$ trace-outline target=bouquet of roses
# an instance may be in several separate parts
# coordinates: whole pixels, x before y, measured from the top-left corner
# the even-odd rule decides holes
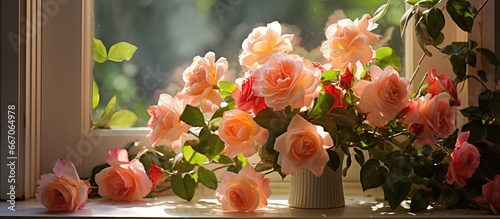
[[[150,120],[148,124],[154,149],[140,152],[131,162],[125,150],[112,149],[106,158],[107,164],[95,168],[91,184],[99,186],[99,195],[118,200],[133,200],[145,196],[150,187],[159,190],[172,188],[175,194],[184,199],[191,200],[199,183],[215,191],[215,195],[225,210],[252,211],[265,206],[270,195],[269,180],[261,172],[278,172],[283,178],[298,171],[310,171],[317,176],[322,175],[325,168],[347,173],[353,158],[361,166],[360,179],[363,190],[382,186],[388,202],[393,210],[405,199],[411,198],[411,212],[425,210],[432,200],[443,201],[447,208],[489,206],[496,214],[500,208],[498,167],[488,167],[499,153],[498,145],[487,144],[500,141],[493,133],[499,129],[499,93],[489,90],[480,96],[480,107],[468,107],[460,112],[472,120],[464,126],[460,135],[455,125],[455,106],[459,105],[456,83],[475,76],[462,74],[467,65],[475,66],[475,52],[479,52],[494,64],[500,67],[500,62],[486,49],[477,47],[475,41],[456,42],[439,49],[443,53],[448,54],[457,77],[456,81],[429,68],[416,90],[410,88],[412,81],[399,75],[403,69],[398,55],[390,47],[371,48],[382,36],[372,32],[377,26],[376,21],[384,16],[389,6],[390,1],[378,10],[373,17],[367,14],[356,20],[342,19],[325,29],[326,40],[320,47],[325,63],[314,62],[293,53],[292,34],[282,34],[281,25],[276,21],[254,29],[243,42],[239,62],[245,69],[235,83],[224,81],[224,75],[228,70],[228,60],[211,52],[193,58],[192,64],[183,71],[184,89],[174,96],[162,93],[157,104],[149,107]],[[425,52],[423,57],[431,55],[426,46],[437,46],[442,43],[444,22],[442,10],[435,6],[439,1],[416,0],[407,2],[412,6],[402,18],[402,31],[407,27],[411,17],[415,17],[416,38]],[[460,28],[470,32],[473,21],[462,22],[479,11],[465,0],[449,0],[445,8]],[[221,169],[225,171],[220,182],[213,172]],[[257,154],[260,159],[257,163],[250,163],[248,158]],[[340,170],[341,156],[346,156],[346,166]],[[120,184],[123,190],[107,189]],[[210,171],[207,164],[219,165]]]

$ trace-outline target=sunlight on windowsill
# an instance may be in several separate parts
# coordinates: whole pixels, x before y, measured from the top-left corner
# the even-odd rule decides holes
[[[469,218],[494,217],[486,211],[462,210],[447,210],[441,205],[428,206],[433,211],[423,211],[415,214],[408,212],[410,201],[405,201],[395,211],[391,210],[388,204],[382,201],[378,193],[366,193],[354,192],[352,183],[344,183],[345,199],[346,203],[345,207],[330,209],[300,209],[288,207],[287,193],[283,184],[276,190],[268,201],[268,206],[253,213],[224,212],[218,202],[213,196],[213,191],[203,189],[190,203],[172,195],[165,195],[134,202],[123,202],[113,201],[101,198],[91,198],[85,208],[74,213],[51,213],[46,210],[41,203],[34,199],[16,202],[16,212],[8,210],[6,202],[0,203],[0,215],[5,216],[48,217],[77,217],[81,218],[94,217],[110,217],[127,218],[134,217],[157,218],[205,218],[209,217],[218,218],[234,218],[238,217],[249,218],[263,217],[268,218],[388,218],[408,218],[412,217],[423,218],[452,218],[465,217]]]

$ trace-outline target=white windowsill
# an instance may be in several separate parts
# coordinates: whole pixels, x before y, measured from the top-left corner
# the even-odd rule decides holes
[[[274,194],[270,197],[268,206],[253,213],[224,212],[219,204],[213,196],[213,191],[205,190],[197,191],[197,195],[192,202],[187,202],[175,196],[162,196],[155,198],[150,198],[135,202],[118,202],[100,198],[90,200],[85,208],[74,213],[51,213],[35,199],[16,202],[15,212],[7,209],[9,205],[5,200],[0,205],[0,216],[8,216],[62,218],[116,217],[121,218],[139,217],[150,218],[233,218],[239,217],[248,218],[255,218],[259,217],[270,218],[408,218],[412,217],[423,218],[485,218],[496,217],[487,211],[461,210],[448,210],[436,205],[431,211],[425,211],[415,214],[409,213],[407,209],[401,207],[393,211],[379,198],[380,192],[362,193],[354,191],[358,186],[353,183],[344,183],[344,189],[346,196],[346,206],[341,208],[312,210],[289,208],[287,204],[287,196],[285,192],[287,187],[287,183],[274,183],[279,189],[273,190]],[[409,202],[401,205],[409,209]]]

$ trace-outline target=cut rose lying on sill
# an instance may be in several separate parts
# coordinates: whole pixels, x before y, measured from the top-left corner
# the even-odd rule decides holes
[[[429,68],[415,91],[410,88],[412,80],[401,76],[402,67],[400,57],[390,47],[371,48],[382,36],[371,32],[378,26],[375,22],[388,10],[389,2],[372,17],[367,14],[356,20],[342,19],[326,28],[326,39],[320,47],[325,63],[314,62],[295,54],[291,43],[293,35],[281,33],[281,26],[277,21],[254,29],[243,43],[239,61],[245,70],[234,84],[223,80],[229,65],[225,57],[217,58],[214,52],[194,57],[192,64],[183,72],[184,88],[174,96],[162,93],[157,104],[149,107],[149,137],[154,147],[129,156],[127,152],[134,144],[127,145],[124,150],[112,149],[105,158],[107,163],[94,168],[91,184],[98,187],[97,194],[115,200],[132,201],[147,196],[150,191],[159,192],[170,188],[178,196],[190,202],[199,183],[214,191],[224,210],[248,212],[264,207],[270,194],[269,181],[262,173],[278,172],[283,178],[298,171],[309,170],[317,176],[321,176],[325,167],[345,174],[352,163],[352,156],[361,167],[360,182],[363,190],[382,187],[390,207],[395,210],[404,199],[411,199],[410,212],[425,211],[430,203],[441,202],[447,208],[491,209],[497,215],[499,211],[500,195],[499,177],[500,141],[500,92],[488,89],[479,95],[479,107],[469,107],[459,111],[471,121],[463,126],[460,133],[455,126],[456,115],[453,107],[459,105],[456,84],[469,78],[481,80],[465,72],[466,67],[476,67],[476,58],[467,58],[479,53],[500,69],[500,62],[488,49],[478,48],[475,41],[455,42],[439,50],[449,56],[457,80]],[[422,59],[429,55],[425,45],[437,46],[442,43],[443,11],[435,5],[440,1],[406,1],[413,5],[402,21],[402,31],[407,26],[410,16],[420,17],[415,25],[417,40],[425,52]],[[465,0],[448,0],[446,9],[455,21],[478,11]],[[250,164],[247,158],[256,154],[261,158],[257,164]],[[340,169],[340,156],[346,156],[346,168]],[[213,172],[225,170],[219,181]],[[458,26],[468,32],[470,27],[458,22]],[[365,161],[364,151],[371,155]],[[211,164],[212,170],[207,169],[206,164]],[[461,7],[461,12],[452,11]],[[435,25],[427,24],[431,19]]]

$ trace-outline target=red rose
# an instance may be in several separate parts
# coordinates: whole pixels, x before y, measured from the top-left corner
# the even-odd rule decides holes
[[[163,170],[159,167],[158,167],[156,163],[153,163],[151,167],[148,172],[148,175],[152,183],[152,188],[155,188],[158,183],[161,182],[161,181],[163,177]]]
[[[340,86],[345,89],[350,89],[352,87],[354,79],[354,74],[347,68],[346,67],[346,72],[344,74],[340,75]]]

